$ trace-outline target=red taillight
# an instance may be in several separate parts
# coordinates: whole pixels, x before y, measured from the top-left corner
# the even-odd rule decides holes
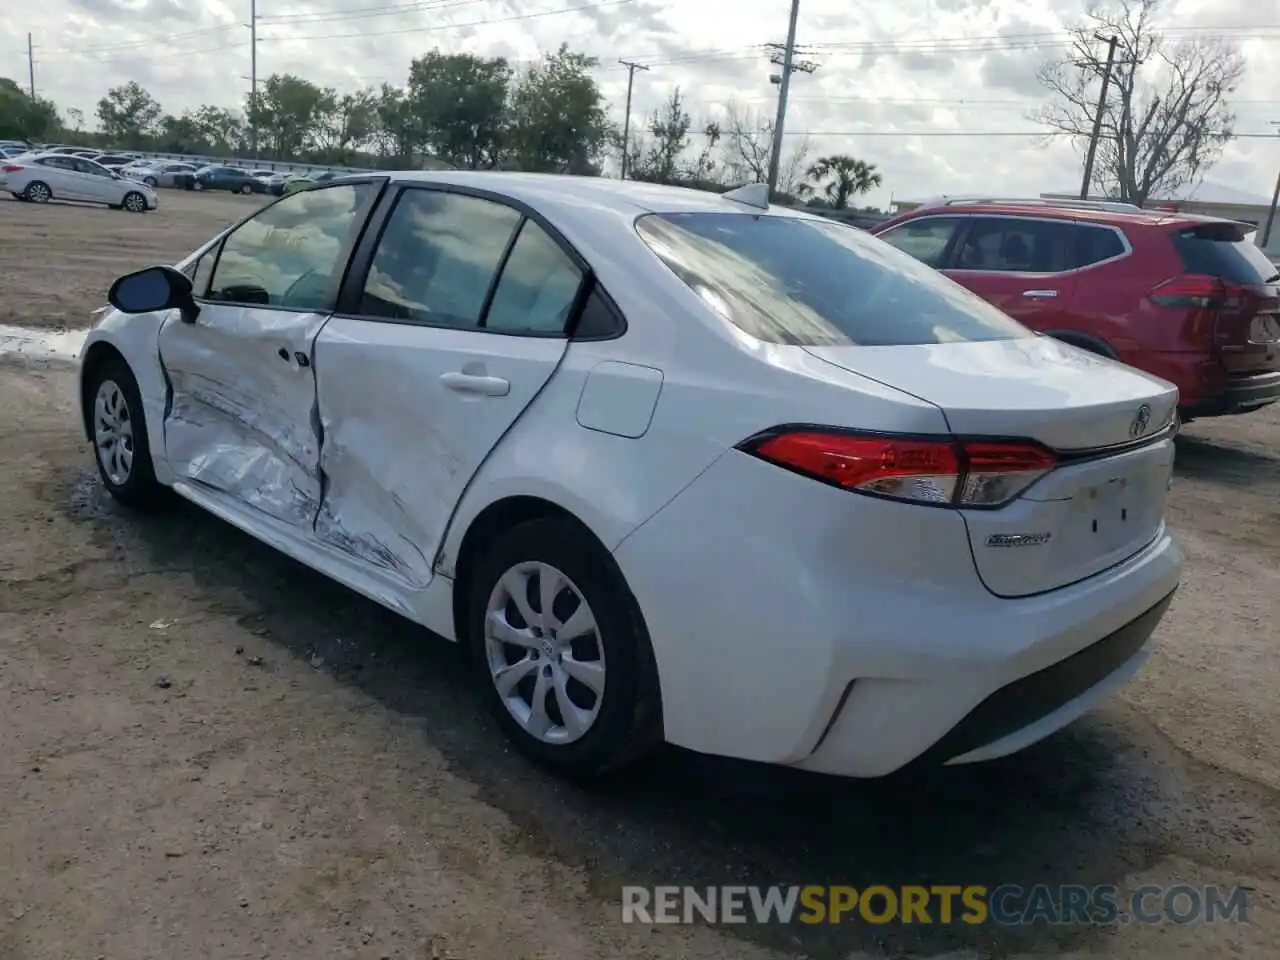
[[[790,470],[854,492],[922,504],[968,507],[996,507],[1011,501],[1055,466],[1055,454],[1036,443],[1016,441],[964,441],[947,438],[909,438],[797,429],[771,432],[744,442],[740,449]]]
[[[0,168],[5,173],[13,173],[18,172],[24,169],[23,165],[13,164],[7,164]]]
[[[1190,274],[1173,278],[1160,284],[1149,293],[1149,300],[1160,306],[1178,308],[1213,308],[1221,306],[1228,295],[1228,287],[1218,278],[1205,275]]]

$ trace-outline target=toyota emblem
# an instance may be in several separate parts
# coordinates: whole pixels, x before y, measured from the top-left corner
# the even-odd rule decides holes
[[[1147,430],[1151,421],[1152,411],[1149,405],[1143,404],[1139,408],[1130,426],[1130,436],[1135,439],[1141,437]]]

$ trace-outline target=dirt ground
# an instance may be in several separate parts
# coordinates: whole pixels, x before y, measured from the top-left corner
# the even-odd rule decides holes
[[[158,263],[172,263],[227,226],[243,218],[264,202],[263,196],[244,197],[230,193],[198,194],[175,190],[160,190],[160,209],[142,216],[97,206],[55,203],[38,207],[13,200],[5,190],[0,192],[0,324],[40,327],[84,326],[88,321],[88,312],[101,304],[112,281],[123,273]]]
[[[0,683],[0,957],[4,960],[151,960],[265,958],[276,960],[529,960],[961,957],[1268,958],[1280,955],[1280,410],[1190,426],[1181,442],[1170,516],[1188,556],[1187,572],[1150,665],[1115,702],[1038,747],[1002,762],[874,784],[815,777],[667,751],[618,779],[588,791],[550,779],[511,754],[465,686],[458,651],[195,510],[178,505],[153,516],[126,515],[101,494],[74,414],[74,371],[64,363],[8,357],[0,365]],[[801,883],[1037,883],[1247,886],[1248,923],[1086,927],[656,927],[622,925],[617,904],[622,884]],[[84,318],[117,271],[176,256],[249,207],[240,199],[165,194],[155,217],[0,202],[0,286],[9,324]],[[70,281],[36,282],[30,268],[65,264]]]

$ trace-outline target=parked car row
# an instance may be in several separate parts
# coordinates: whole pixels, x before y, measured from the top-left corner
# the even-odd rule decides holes
[[[1250,412],[1280,400],[1280,271],[1253,241],[1254,226],[1220,218],[1142,209],[1128,204],[1077,201],[954,199],[919,207],[871,229],[872,234],[944,273],[1030,329],[1156,375],[1178,386],[1182,422],[1197,418]]]

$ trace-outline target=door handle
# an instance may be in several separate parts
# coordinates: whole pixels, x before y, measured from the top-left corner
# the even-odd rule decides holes
[[[1058,291],[1051,289],[1035,289],[1022,292],[1022,296],[1032,299],[1050,299],[1058,297]]]
[[[447,372],[440,375],[440,380],[446,388],[461,393],[468,393],[493,397],[499,397],[506,396],[510,390],[510,383],[505,379],[489,376],[468,374],[460,372]]]

